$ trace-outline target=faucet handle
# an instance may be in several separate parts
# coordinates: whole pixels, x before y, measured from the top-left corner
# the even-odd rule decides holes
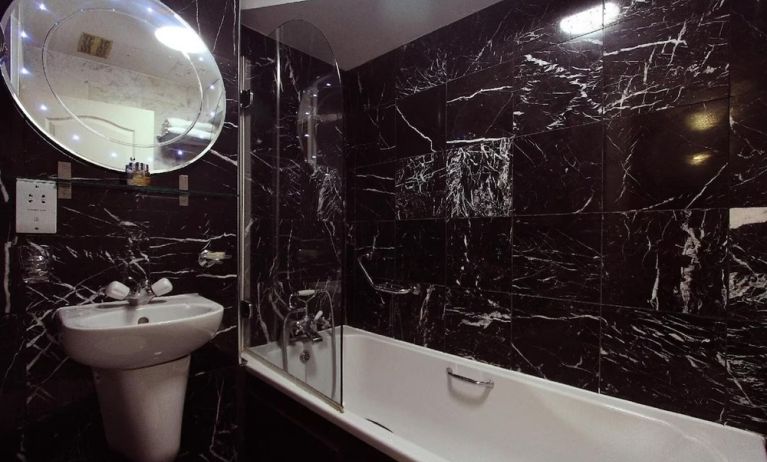
[[[171,282],[166,278],[162,278],[157,281],[151,285],[151,289],[155,296],[161,296],[171,292],[173,290],[173,286]]]
[[[111,299],[120,300],[124,300],[130,293],[130,289],[126,285],[121,283],[117,281],[112,281],[105,289],[105,295]]]

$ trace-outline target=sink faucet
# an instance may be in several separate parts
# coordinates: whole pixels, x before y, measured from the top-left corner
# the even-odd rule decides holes
[[[157,296],[162,296],[172,291],[173,287],[171,283],[167,278],[163,278],[151,285],[148,279],[140,281],[136,281],[129,277],[129,283],[132,282],[132,288],[115,280],[106,287],[105,292],[107,297],[117,300],[126,300],[130,306],[136,307],[147,304]]]

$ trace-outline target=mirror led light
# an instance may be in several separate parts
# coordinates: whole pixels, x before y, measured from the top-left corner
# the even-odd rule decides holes
[[[205,44],[199,36],[192,30],[186,27],[174,26],[166,26],[158,28],[155,32],[156,39],[169,48],[185,53],[194,54],[206,52],[207,48]]]
[[[604,11],[601,5],[580,12],[564,18],[560,22],[560,29],[566,33],[575,35],[579,34],[583,34],[597,30],[617,20],[620,13],[620,8],[614,3],[608,2],[604,4]]]

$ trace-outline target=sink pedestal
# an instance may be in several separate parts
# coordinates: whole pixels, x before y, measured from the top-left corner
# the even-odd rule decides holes
[[[94,378],[108,444],[112,449],[132,461],[139,462],[169,462],[174,461],[179,449],[184,401],[190,362],[190,355],[180,359],[153,366],[127,370],[93,368]]]

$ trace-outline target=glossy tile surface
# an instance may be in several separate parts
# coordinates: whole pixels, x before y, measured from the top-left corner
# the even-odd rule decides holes
[[[445,178],[445,164],[444,157],[440,154],[430,154],[421,156],[412,157],[400,160],[397,165],[396,180],[396,213],[397,219],[437,218],[443,216],[444,212]]]
[[[603,128],[599,123],[533,135],[518,137],[514,140],[513,169],[514,213],[521,214],[600,212],[602,208],[602,150]]]
[[[600,246],[601,242],[601,215],[583,215],[533,216],[514,219],[513,229],[512,254],[513,277],[511,290],[515,293],[593,302],[599,302],[602,258]]]
[[[696,317],[667,314],[641,310],[604,308],[603,315],[606,324],[602,334],[601,348],[603,352],[601,362],[600,391],[605,394],[713,421],[720,422],[728,399],[726,372],[724,361],[726,328],[723,322]]]
[[[450,289],[448,293],[444,311],[445,335],[444,351],[453,354],[483,362],[505,367],[509,367],[511,359],[508,346],[510,342],[512,321],[511,316],[511,300],[509,295],[472,290]]]
[[[499,291],[508,291],[510,285],[511,269],[511,218],[475,218],[473,219],[452,219],[447,222],[446,266],[447,270],[447,283],[454,286]]]
[[[520,296],[514,296],[513,301],[512,330],[512,342],[514,369],[546,379],[594,391],[598,390],[599,378],[600,335],[601,321],[598,306],[581,304],[566,301]]]
[[[728,110],[727,99],[633,117],[614,119],[606,123],[605,160],[605,209],[611,211],[657,209],[708,208],[726,205],[726,197],[728,189],[728,134],[727,130]]]
[[[514,62],[517,73],[515,77],[514,114],[515,133],[520,134],[536,133],[594,122],[601,120],[603,87],[602,52],[603,43],[601,31],[579,37],[571,41],[538,50],[516,57]]]
[[[445,86],[442,85],[398,101],[396,108],[396,135],[399,157],[401,158],[437,152],[443,148],[445,143]]]
[[[608,304],[646,308],[658,311],[718,316],[725,315],[726,294],[727,234],[727,214],[720,210],[692,211],[619,213],[604,215],[604,302]]]
[[[512,192],[511,183],[512,143],[508,138],[497,141],[487,142],[451,148],[446,151],[446,182],[444,204],[446,217],[478,217],[509,216],[511,209],[511,200]]]

